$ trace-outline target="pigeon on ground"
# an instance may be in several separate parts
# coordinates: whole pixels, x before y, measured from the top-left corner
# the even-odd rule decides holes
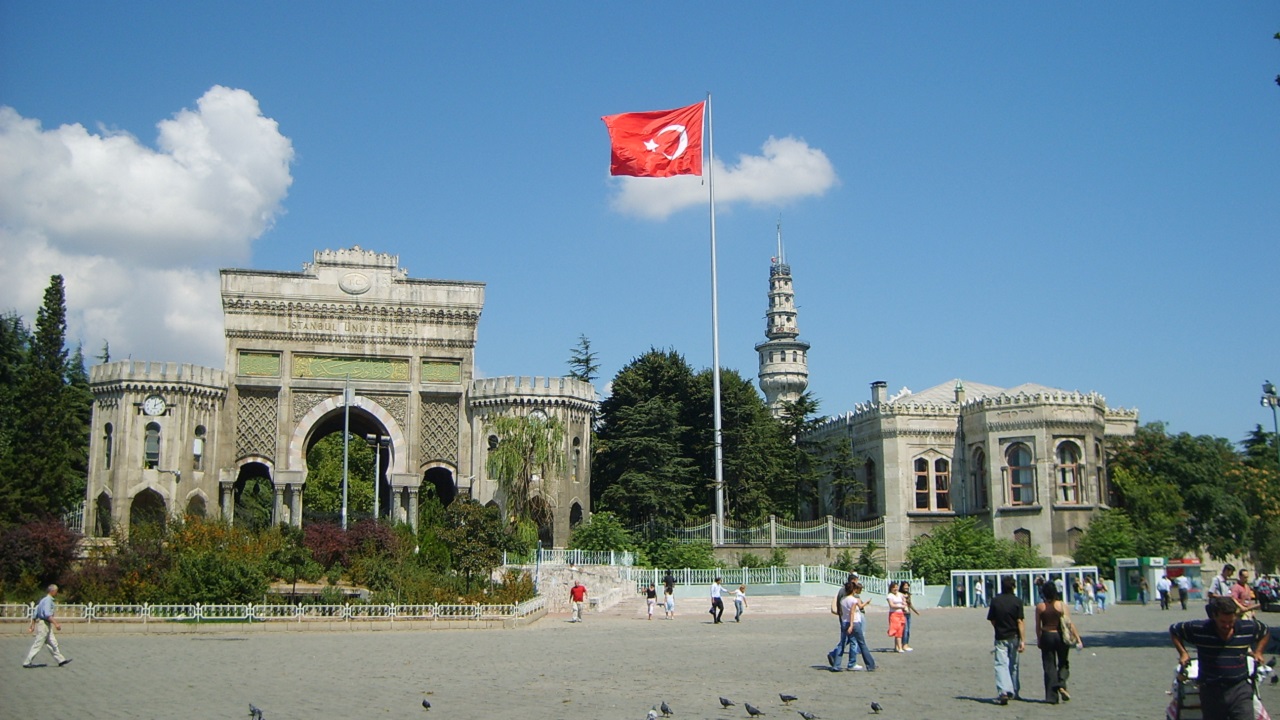
[[[430,703],[427,699],[423,699],[422,704],[422,706],[424,710],[428,710],[432,707]]]
[[[1277,662],[1277,658],[1273,657],[1266,663],[1268,666],[1273,668],[1276,667]]]
[[[656,706],[654,706],[647,712],[647,720],[656,720],[659,716],[658,711]]]
[[[1270,684],[1274,685],[1278,683],[1280,683],[1280,675],[1273,675],[1270,681]]]
[[[748,703],[744,703],[745,708],[750,716],[753,717],[762,716],[766,714],[762,711]]]
[[[812,713],[801,710],[796,712],[798,712],[804,720],[818,720],[818,716]]]
[[[661,704],[660,709],[664,717],[668,717],[674,714],[667,702],[663,701]]]
[[[255,720],[262,720],[263,714],[261,710],[251,703],[249,703],[249,717]]]
[[[883,709],[881,705],[877,702],[873,701],[870,706],[874,713],[879,714]]]
[[[784,704],[788,705],[794,700],[798,699],[796,696],[783,693],[779,693],[779,697]]]
[[[722,707],[727,708],[736,704],[732,701],[722,696],[718,698],[720,703],[721,703]]]

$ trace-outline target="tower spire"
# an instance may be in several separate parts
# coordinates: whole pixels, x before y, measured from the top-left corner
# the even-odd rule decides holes
[[[780,417],[785,403],[797,400],[806,389],[808,380],[807,361],[808,343],[798,339],[797,315],[790,267],[785,260],[781,232],[781,220],[780,215],[777,224],[777,254],[771,263],[768,308],[766,314],[766,341],[755,345],[759,358],[758,380],[771,412]]]

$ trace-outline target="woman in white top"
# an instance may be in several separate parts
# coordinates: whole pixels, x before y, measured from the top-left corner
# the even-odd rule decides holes
[[[894,652],[901,653],[905,652],[903,648],[903,636],[905,629],[906,600],[898,591],[900,585],[896,582],[891,582],[886,597],[890,610],[888,635],[894,638]]]
[[[735,615],[735,622],[740,622],[740,619],[746,606],[745,585],[740,585],[734,593]]]

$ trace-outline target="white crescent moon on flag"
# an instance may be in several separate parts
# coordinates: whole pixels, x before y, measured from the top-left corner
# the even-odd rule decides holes
[[[671,124],[658,131],[646,145],[652,150],[656,149],[657,145],[656,140],[664,134],[671,132],[675,132],[679,133],[679,141],[674,153],[669,155],[664,152],[662,154],[669,160],[673,160],[683,155],[688,146],[688,138],[686,127],[680,124]]]

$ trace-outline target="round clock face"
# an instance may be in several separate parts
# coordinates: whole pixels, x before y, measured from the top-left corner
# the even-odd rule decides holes
[[[150,416],[157,416],[164,412],[166,408],[166,404],[163,397],[159,395],[150,395],[143,401],[142,408],[144,413]]]

